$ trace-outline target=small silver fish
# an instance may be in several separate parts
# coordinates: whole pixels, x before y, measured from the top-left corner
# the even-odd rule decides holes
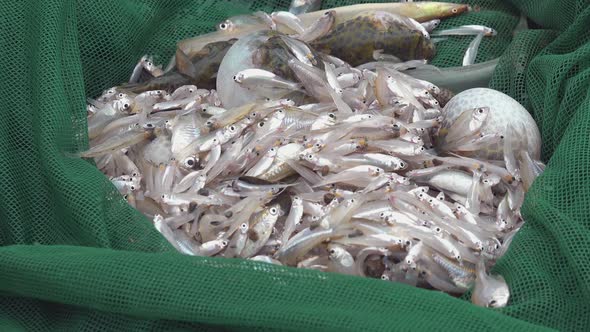
[[[475,280],[475,286],[472,293],[471,302],[479,306],[498,308],[506,306],[509,300],[510,294],[509,288],[505,280],[502,276],[491,276],[486,273],[483,258],[477,265],[477,277]]]
[[[479,47],[483,39],[484,35],[483,33],[479,33],[469,45],[465,53],[462,64],[464,66],[474,65],[476,57],[478,53]]]

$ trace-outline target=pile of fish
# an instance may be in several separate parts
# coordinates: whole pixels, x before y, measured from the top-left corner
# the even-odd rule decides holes
[[[407,68],[424,65],[434,49],[428,30],[411,18],[383,11],[361,12],[334,26],[339,10],[323,11],[316,22],[308,26],[287,12],[255,14],[268,27],[237,38],[215,40],[197,52],[177,51],[175,65],[165,73],[147,57],[142,58],[127,84],[109,89],[88,105],[90,148],[79,156],[93,159],[131,205],[152,219],[156,228],[179,252],[190,255],[249,259],[268,263],[375,278],[441,290],[458,296],[475,285],[472,300],[477,305],[499,307],[508,303],[509,289],[503,278],[486,272],[506,250],[523,221],[520,212],[525,193],[544,167],[540,161],[540,135],[532,118],[517,102],[500,92],[483,88],[467,90],[452,97],[451,91],[404,73]],[[384,33],[369,47],[348,36],[347,43],[364,50],[349,52],[337,39],[354,32],[357,23],[369,30],[382,25],[396,36],[412,34],[413,50]],[[459,28],[482,36],[485,27],[469,26]],[[279,31],[282,24],[296,31],[289,34]],[[232,19],[220,23],[220,28],[229,29]],[[374,41],[373,35],[367,33],[363,38]],[[323,29],[325,21],[333,22]]]

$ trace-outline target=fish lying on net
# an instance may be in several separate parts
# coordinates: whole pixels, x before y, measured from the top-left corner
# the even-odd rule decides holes
[[[291,89],[308,97],[305,103],[287,98],[260,98],[228,108],[213,90],[186,84],[171,91],[149,90],[140,93],[118,88],[109,89],[89,106],[90,149],[80,153],[81,157],[92,158],[131,205],[152,219],[156,228],[178,251],[189,255],[235,257],[304,268],[376,278],[461,294],[475,284],[473,303],[486,306],[505,306],[510,292],[502,278],[485,274],[486,266],[500,257],[523,222],[520,213],[525,191],[545,167],[538,161],[539,131],[519,129],[537,127],[524,108],[506,101],[510,98],[498,92],[487,100],[488,90],[467,91],[446,102],[444,90],[427,81],[412,78],[381,61],[372,69],[359,70],[345,60],[315,50],[302,58],[296,42],[279,33],[271,33],[255,50],[267,69],[249,68],[232,73],[232,80],[239,86],[248,86],[255,96],[257,89]],[[373,24],[362,15],[349,26]],[[274,59],[267,55],[282,54]]]

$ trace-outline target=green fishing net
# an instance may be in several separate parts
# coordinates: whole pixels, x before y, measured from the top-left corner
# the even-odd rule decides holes
[[[502,56],[490,85],[514,97],[534,115],[543,137],[542,158],[549,165],[527,195],[522,211],[527,222],[493,271],[504,275],[513,293],[508,307],[497,310],[481,308],[445,294],[381,281],[231,259],[202,258],[179,255],[155,230],[151,222],[127,205],[109,181],[89,162],[70,155],[87,147],[85,98],[127,80],[135,64],[144,53],[156,56],[156,62],[166,64],[174,51],[175,41],[214,30],[214,24],[228,16],[258,10],[270,11],[287,8],[289,1],[147,0],[93,1],[1,1],[0,29],[0,331],[9,330],[321,330],[518,330],[547,327],[562,330],[588,330],[590,326],[590,169],[590,43],[590,7],[586,0],[469,0],[478,10],[444,21],[440,28],[477,23],[495,28],[500,35],[484,40],[476,61],[481,62]],[[454,37],[438,44],[437,66],[458,66],[471,37]],[[522,13],[534,29],[513,33]],[[322,3],[324,8],[351,4],[356,1],[329,0]]]

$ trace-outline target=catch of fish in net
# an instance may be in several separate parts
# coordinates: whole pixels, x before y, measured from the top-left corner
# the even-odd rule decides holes
[[[425,2],[397,4],[365,4],[295,15],[288,12],[262,13],[234,17],[219,23],[217,32],[180,43],[172,64],[165,71],[143,56],[126,84],[109,89],[88,104],[89,149],[78,156],[93,159],[131,205],[153,220],[155,227],[179,252],[189,255],[241,258],[282,265],[382,279],[459,295],[473,287],[472,303],[483,306],[499,307],[507,305],[510,290],[502,277],[487,273],[496,260],[503,255],[523,222],[520,212],[525,193],[545,167],[540,161],[540,134],[532,117],[518,102],[500,92],[485,88],[466,89],[456,95],[443,83],[433,84],[429,79],[412,77],[412,67],[433,72],[433,79],[444,70],[426,64],[435,54],[436,35],[431,32],[443,18],[464,13],[468,6]],[[481,38],[495,35],[494,29],[478,26],[465,26],[438,32],[436,36],[476,35],[465,56],[464,65],[473,65]],[[292,1],[298,6],[309,5],[307,1]]]

